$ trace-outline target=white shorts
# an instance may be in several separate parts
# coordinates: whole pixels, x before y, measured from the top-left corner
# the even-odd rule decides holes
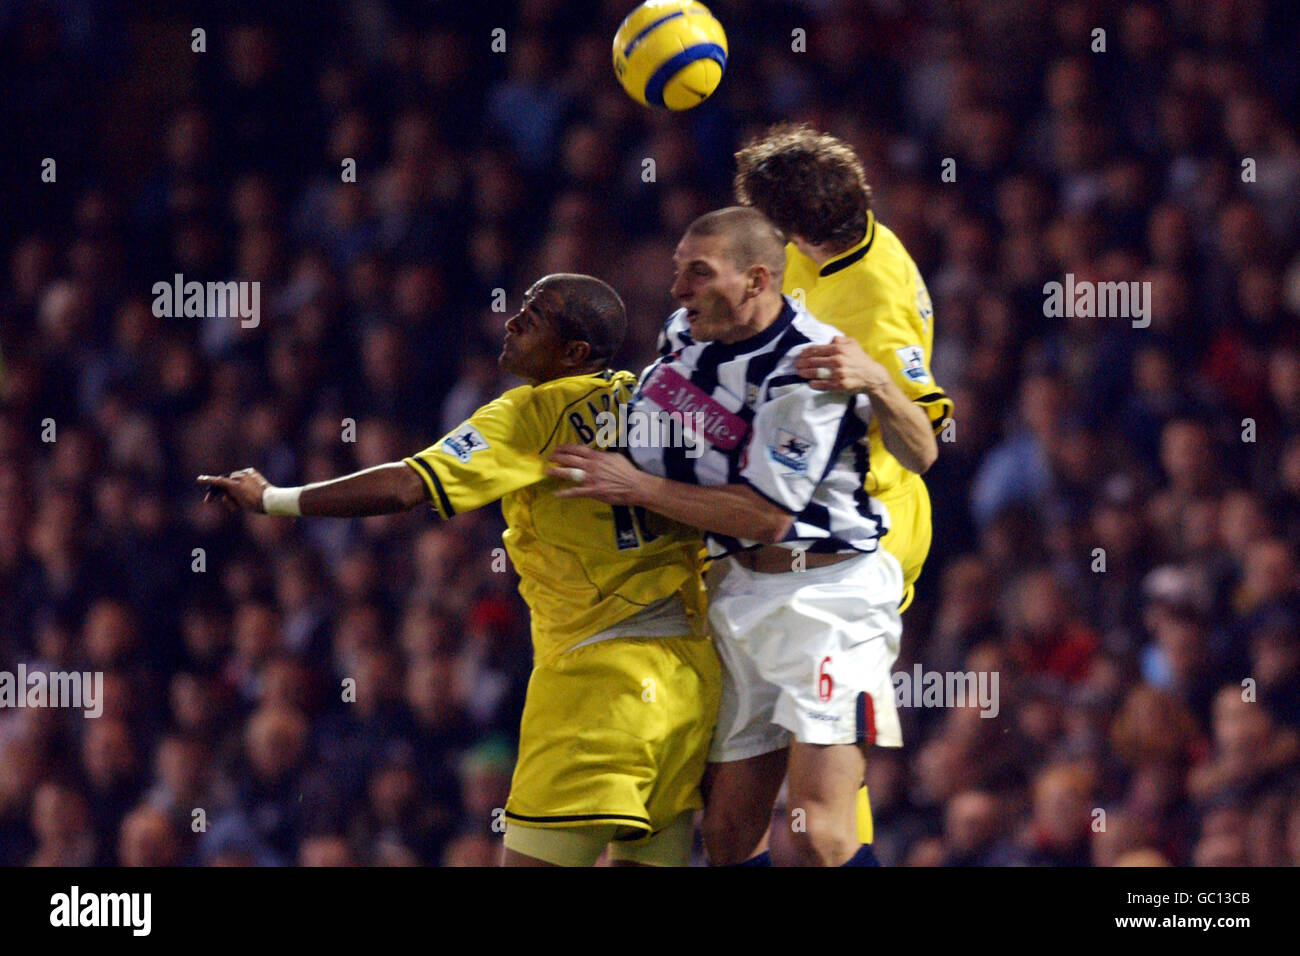
[[[753,572],[725,558],[710,576],[709,617],[723,670],[718,722],[708,758],[711,763],[736,761],[787,747],[791,733],[796,741],[814,744],[864,743],[899,748],[903,742],[890,672],[900,650],[901,621],[898,609],[903,587],[901,566],[890,553],[880,550],[821,568],[773,574]]]

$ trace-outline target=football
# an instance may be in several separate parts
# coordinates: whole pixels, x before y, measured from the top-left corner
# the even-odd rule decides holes
[[[727,40],[722,26],[704,4],[687,0],[648,0],[632,10],[620,26],[613,41],[613,67],[619,81],[628,94],[641,104],[677,111],[693,108],[709,97],[720,84],[727,60]]]

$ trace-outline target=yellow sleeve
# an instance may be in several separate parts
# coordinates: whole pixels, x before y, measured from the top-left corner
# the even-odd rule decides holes
[[[953,402],[935,380],[930,367],[933,328],[931,324],[933,316],[929,295],[918,273],[913,269],[916,291],[899,289],[892,295],[874,297],[867,307],[864,326],[871,332],[857,340],[868,355],[887,369],[898,386],[912,402],[922,407],[937,433],[953,412]]]
[[[480,408],[463,423],[438,442],[402,461],[415,470],[424,482],[434,509],[444,519],[495,501],[508,494],[544,479],[546,463],[541,454],[553,430],[534,395],[532,386],[520,386]]]

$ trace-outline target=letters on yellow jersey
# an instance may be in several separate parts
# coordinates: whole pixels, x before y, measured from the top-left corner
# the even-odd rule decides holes
[[[545,475],[548,457],[561,444],[601,445],[598,433],[610,414],[617,417],[637,381],[629,371],[562,378],[536,386],[520,386],[481,408],[443,439],[404,461],[424,479],[433,507],[444,519],[499,499],[507,528],[503,538],[510,561],[520,578],[520,592],[530,607],[535,654],[541,658],[565,651],[583,639],[664,598],[685,591],[689,607],[698,588],[700,533],[636,509],[581,498],[559,499],[553,493],[565,483]]]

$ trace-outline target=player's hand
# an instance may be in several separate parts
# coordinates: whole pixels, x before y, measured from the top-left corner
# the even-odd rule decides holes
[[[199,475],[197,481],[206,487],[205,501],[216,500],[233,513],[242,510],[258,513],[264,513],[262,502],[263,492],[270,484],[256,469],[246,468],[226,476]]]
[[[869,391],[889,381],[889,373],[885,368],[867,355],[855,340],[838,335],[830,344],[808,346],[795,357],[795,371],[809,382],[811,388],[822,391],[846,391],[850,392]]]
[[[573,482],[574,486],[557,491],[556,496],[560,498],[587,497],[610,504],[635,504],[638,487],[647,476],[619,454],[594,450],[581,445],[563,445],[558,447],[550,459],[552,467],[546,468],[549,476]]]

